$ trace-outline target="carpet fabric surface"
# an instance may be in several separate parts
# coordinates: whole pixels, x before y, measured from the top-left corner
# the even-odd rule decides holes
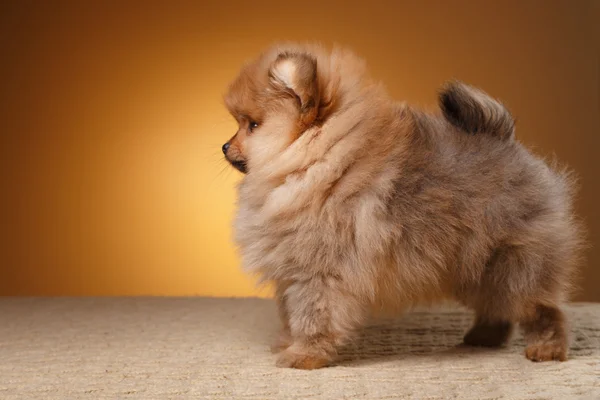
[[[382,399],[600,399],[600,304],[575,303],[566,309],[572,325],[570,360],[566,362],[532,363],[523,357],[524,343],[518,330],[507,348],[488,350],[458,346],[472,319],[471,313],[458,308],[415,311],[397,319],[375,322],[360,335],[356,342],[341,351],[341,360],[336,366],[310,371],[277,368],[269,347],[279,327],[274,303],[269,300],[251,299],[165,298],[0,298],[0,400],[28,399]]]

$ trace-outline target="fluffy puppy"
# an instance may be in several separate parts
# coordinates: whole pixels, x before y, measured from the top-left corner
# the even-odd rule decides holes
[[[224,97],[227,108],[240,125],[238,131],[222,148],[231,164],[245,174],[239,186],[239,200],[234,234],[245,270],[274,285],[283,328],[278,348],[278,366],[311,369],[326,366],[335,360],[336,350],[347,342],[374,311],[400,310],[415,303],[454,299],[475,311],[475,323],[463,340],[468,345],[499,346],[507,342],[514,323],[520,323],[527,342],[525,356],[533,361],[566,360],[568,345],[565,318],[559,307],[568,294],[580,248],[580,229],[572,213],[572,179],[568,173],[549,166],[515,139],[513,119],[503,106],[483,92],[459,82],[449,83],[440,93],[441,114],[429,114],[392,100],[381,86],[368,77],[363,61],[340,47],[330,51],[315,45],[286,44],[272,47],[242,69]]]

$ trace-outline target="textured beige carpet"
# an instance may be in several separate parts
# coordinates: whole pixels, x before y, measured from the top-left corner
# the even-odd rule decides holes
[[[600,304],[574,304],[567,311],[573,323],[571,351],[572,359],[564,363],[532,363],[522,356],[524,344],[519,333],[509,347],[498,351],[457,347],[472,318],[468,313],[456,309],[431,312],[414,312],[392,322],[380,322],[367,329],[354,345],[346,349],[338,366],[314,371],[302,371],[276,368],[269,346],[278,326],[274,304],[267,300],[129,298],[82,298],[35,299],[0,298],[0,399],[226,399],[346,399],[600,399]]]

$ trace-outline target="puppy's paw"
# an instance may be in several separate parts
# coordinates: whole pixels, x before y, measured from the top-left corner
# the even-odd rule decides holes
[[[284,368],[290,368],[310,370],[328,366],[331,361],[328,357],[319,354],[299,353],[293,352],[288,348],[280,353],[276,363],[277,367]]]
[[[532,344],[526,347],[525,352],[525,357],[534,362],[549,361],[567,361],[567,351],[566,344],[559,341],[549,341],[547,342],[540,342]]]

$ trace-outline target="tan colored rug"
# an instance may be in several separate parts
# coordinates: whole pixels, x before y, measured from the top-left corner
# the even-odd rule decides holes
[[[340,365],[316,371],[304,371],[276,368],[268,346],[278,327],[274,303],[268,300],[250,299],[162,298],[0,298],[0,399],[256,399],[596,399],[600,399],[600,304],[574,304],[567,309],[572,322],[571,360],[564,363],[532,363],[523,357],[524,344],[520,335],[516,335],[507,349],[487,350],[457,347],[472,319],[469,313],[456,309],[431,312],[414,312],[392,322],[381,322],[366,330],[356,343],[344,351]]]

